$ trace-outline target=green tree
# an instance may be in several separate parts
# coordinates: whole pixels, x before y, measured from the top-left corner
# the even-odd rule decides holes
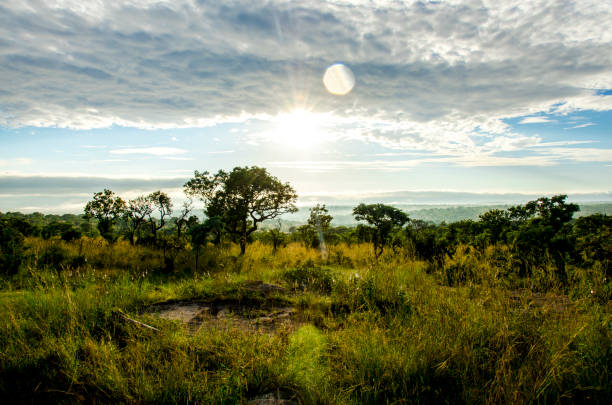
[[[0,220],[0,273],[11,275],[17,273],[18,270],[24,258],[24,239],[22,234],[16,229],[11,226],[7,220]]]
[[[560,281],[564,283],[568,280],[565,268],[573,244],[569,238],[571,229],[569,225],[574,213],[579,210],[579,205],[565,202],[567,195],[556,195],[551,198],[543,197],[527,203],[523,206],[512,207],[508,210],[513,221],[513,231],[509,233],[507,238],[515,250],[520,253],[521,259],[520,276],[528,275],[532,267],[542,264],[546,258],[550,257],[555,261],[557,273]]]
[[[176,227],[176,235],[177,239],[181,239],[183,235],[183,230],[186,226],[188,228],[190,224],[195,225],[198,221],[197,217],[189,215],[193,209],[193,202],[191,198],[190,198],[182,204],[181,210],[178,217],[173,219]]]
[[[152,207],[151,211],[147,214],[154,243],[157,243],[157,233],[165,224],[166,218],[172,214],[172,203],[170,197],[165,192],[157,191],[150,194],[146,197]],[[155,216],[153,214],[156,210],[157,212]],[[158,217],[159,221],[155,218]]]
[[[215,217],[209,218],[201,224],[197,222],[197,217],[191,216],[196,220],[192,220],[187,232],[191,238],[191,243],[194,248],[195,246],[195,264],[196,272],[198,269],[198,261],[201,247],[206,246],[210,235],[213,235],[213,242],[216,246],[220,241],[224,226],[223,223],[219,217]]]
[[[503,240],[504,233],[510,229],[511,220],[508,211],[497,209],[493,209],[479,216],[479,220],[485,231],[485,235],[481,238],[488,239],[489,243],[495,244]]]
[[[95,193],[92,201],[89,201],[84,208],[86,219],[96,218],[98,222],[97,226],[101,236],[110,242],[114,242],[113,227],[118,218],[122,216],[126,208],[126,203],[112,191],[104,188],[104,191]]]
[[[18,231],[25,237],[34,236],[38,236],[40,233],[40,228],[30,223],[31,222],[22,217],[7,217],[5,219],[12,228]],[[31,213],[30,216],[34,216]]]
[[[145,222],[147,217],[153,213],[153,205],[151,200],[145,196],[138,196],[138,197],[128,202],[126,210],[124,212],[125,221],[127,225],[127,231],[130,242],[133,246],[135,242],[136,236],[141,227]]]
[[[376,259],[382,254],[385,244],[387,244],[389,237],[394,230],[403,226],[409,219],[408,215],[402,211],[394,207],[382,204],[373,204],[367,205],[362,203],[353,209],[353,215],[357,221],[365,221],[369,224],[368,228],[373,246]]]
[[[285,213],[296,212],[295,202],[297,198],[295,190],[287,183],[280,182],[277,178],[270,175],[265,168],[254,167],[236,167],[230,172],[220,171],[213,176],[207,172],[195,172],[194,177],[184,185],[186,194],[199,197],[206,205],[205,213],[210,218],[217,216],[221,218],[225,226],[226,231],[240,244],[241,255],[245,253],[248,236],[257,229],[259,224],[263,221],[275,218]]]
[[[282,223],[280,219],[277,219],[275,226],[271,228],[264,232],[262,236],[262,240],[271,243],[273,248],[273,252],[275,253],[279,247],[285,244],[286,240],[286,234],[282,230]]]
[[[49,239],[55,236],[61,236],[69,231],[73,230],[73,225],[69,223],[61,221],[53,221],[43,227],[41,232],[41,236],[45,239]]]
[[[307,224],[312,230],[316,236],[313,240],[312,247],[323,246],[324,248],[326,237],[331,225],[332,217],[324,204],[322,205],[318,204],[310,209],[310,214],[308,219]]]

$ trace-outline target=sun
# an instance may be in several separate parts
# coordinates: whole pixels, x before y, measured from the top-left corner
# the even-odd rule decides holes
[[[273,121],[274,128],[271,132],[271,140],[288,147],[301,148],[312,148],[328,140],[328,135],[325,126],[327,116],[324,114],[316,113],[303,109],[296,109],[290,112],[277,115]]]

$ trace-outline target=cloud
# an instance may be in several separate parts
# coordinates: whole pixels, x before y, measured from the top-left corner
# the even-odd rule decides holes
[[[554,122],[554,120],[552,120],[547,117],[528,117],[523,119],[518,123],[521,124],[528,124],[541,123],[545,123]]]
[[[206,152],[209,154],[229,154],[234,153],[234,150],[222,150],[220,151],[212,151]]]
[[[612,149],[582,148],[567,146],[593,142],[589,141],[534,143],[528,137],[518,143],[529,143],[526,147],[535,149],[524,151],[510,143],[505,146],[492,148],[475,148],[472,152],[454,155],[434,154],[421,155],[417,154],[412,155],[414,159],[406,160],[373,160],[369,161],[355,160],[315,160],[272,161],[266,163],[267,167],[289,169],[297,169],[312,172],[325,172],[341,170],[394,171],[404,171],[421,165],[446,165],[468,167],[541,166],[539,167],[559,165],[562,161],[575,163],[590,162],[612,162]],[[389,157],[404,156],[404,154],[395,154]],[[507,153],[514,153],[508,157]]]
[[[0,194],[22,193],[31,194],[59,194],[63,195],[70,194],[92,194],[105,188],[109,188],[120,193],[127,190],[153,190],[161,188],[174,188],[181,187],[189,176],[168,178],[139,178],[135,177],[129,178],[98,177],[90,176],[43,176],[39,175],[5,176],[0,175]]]
[[[598,90],[612,88],[612,31],[607,28],[612,17],[612,5],[596,0],[552,2],[541,0],[505,2],[474,1],[422,2],[380,2],[317,1],[305,3],[260,0],[213,2],[187,0],[167,1],[52,1],[35,3],[7,0],[0,7],[0,75],[4,80],[0,98],[0,126],[51,126],[87,129],[115,125],[145,128],[173,128],[209,126],[226,122],[267,121],[296,107],[311,107],[317,112],[333,114],[337,119],[330,128],[336,139],[358,139],[401,150],[414,149],[466,156],[479,146],[479,137],[504,138],[483,148],[515,148],[526,139],[512,131],[504,119],[526,117],[520,123],[546,122],[534,114],[565,115],[579,110],[612,111],[612,97]],[[355,73],[356,87],[348,96],[336,97],[327,94],[320,80],[326,67],[341,60]],[[132,149],[130,153],[164,155]]]
[[[24,166],[31,165],[33,161],[32,159],[28,158],[18,157],[20,158],[4,159],[0,159],[0,167]]]
[[[583,128],[595,125],[596,124],[592,123],[588,122],[590,123],[586,123],[574,126],[569,128],[564,128],[567,129],[576,129]]]
[[[160,156],[179,155],[187,153],[187,151],[183,149],[168,147],[148,147],[146,148],[126,148],[111,150],[110,153],[120,155],[140,154],[149,155]]]
[[[185,199],[181,186],[187,181],[190,175],[186,173],[184,177],[161,179],[82,177],[0,176],[0,212],[14,211],[29,212],[36,211],[54,213],[82,213],[84,205],[91,199],[94,193],[109,188],[125,199],[132,199],[159,189],[170,194],[175,207],[179,207]],[[394,190],[388,191],[359,189],[354,191],[314,193],[300,193],[300,206],[312,206],[314,202],[323,202],[329,205],[340,205],[345,204],[351,207],[358,201],[398,205],[407,204],[497,204],[520,203],[538,198],[545,194],[551,195],[559,192],[542,191],[537,193],[510,191],[506,193],[494,192],[462,192],[455,190]],[[566,189],[572,201],[612,201],[612,193],[607,190],[594,190],[575,192]],[[196,201],[195,215],[201,213],[202,204]]]
[[[532,147],[539,148],[555,146],[565,146],[576,145],[592,143],[596,143],[598,141],[587,140],[583,140],[585,141],[566,141],[544,142],[540,142],[530,146]]]

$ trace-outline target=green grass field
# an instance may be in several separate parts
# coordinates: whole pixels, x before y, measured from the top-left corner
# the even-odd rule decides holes
[[[237,246],[203,248],[198,271],[194,270],[193,252],[186,251],[177,258],[177,270],[169,275],[160,272],[163,260],[160,252],[119,242],[111,246],[100,239],[65,242],[32,238],[26,240],[31,262],[54,250],[57,256],[45,267],[25,265],[16,276],[2,279],[0,298],[0,396],[4,403],[245,403],[266,393],[277,392],[302,404],[476,403],[606,403],[612,396],[610,377],[612,358],[610,305],[585,281],[594,274],[576,273],[572,289],[560,289],[551,281],[538,293],[534,278],[513,282],[499,275],[504,271],[489,258],[466,249],[441,268],[416,260],[405,252],[388,250],[376,261],[370,245],[332,245],[324,260],[320,252],[294,242],[273,253],[272,248],[257,242],[248,246],[246,255],[239,257]],[[272,302],[295,308],[293,320],[269,331],[236,325],[204,322],[195,330],[178,321],[166,320],[146,311],[153,303],[186,302],[229,302],[263,312]],[[469,268],[479,275],[450,287],[444,280],[450,268]],[[245,287],[255,280],[284,287],[269,294]],[[80,253],[87,260],[79,266],[67,264]],[[156,331],[126,320],[125,316],[159,329]]]

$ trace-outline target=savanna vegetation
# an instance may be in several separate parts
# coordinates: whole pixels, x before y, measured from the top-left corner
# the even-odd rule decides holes
[[[84,216],[0,213],[0,397],[3,403],[247,403],[271,392],[297,403],[569,403],[582,402],[607,403],[612,396],[611,284],[612,217],[601,214],[573,218],[580,208],[561,195],[503,209],[493,209],[472,220],[438,224],[411,219],[402,211],[384,204],[358,204],[353,211],[357,227],[335,227],[325,204],[312,207],[306,224],[281,232],[280,215],[295,211],[296,192],[260,167],[237,167],[230,172],[198,173],[184,185],[189,201],[177,209],[167,194],[159,191],[126,201],[108,189],[95,194],[85,208]],[[264,312],[262,319],[271,319],[270,307],[292,308],[290,320],[272,328],[245,327],[238,313],[219,322],[202,322],[195,326],[157,316],[150,307],[194,302]],[[205,219],[196,215],[191,199],[203,200]]]

